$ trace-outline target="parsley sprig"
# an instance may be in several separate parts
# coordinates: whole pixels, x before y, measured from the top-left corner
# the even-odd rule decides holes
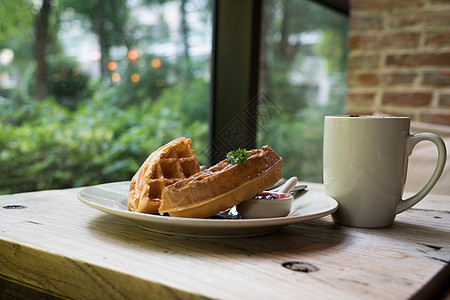
[[[228,152],[226,156],[227,160],[227,163],[232,164],[240,164],[244,162],[249,156],[248,150],[239,148],[237,150]]]

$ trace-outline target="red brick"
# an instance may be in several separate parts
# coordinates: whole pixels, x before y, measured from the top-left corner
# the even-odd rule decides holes
[[[443,87],[450,87],[450,72],[428,72],[424,74],[424,77],[422,85],[426,86]]]
[[[349,50],[364,49],[370,48],[374,47],[374,46],[378,48],[380,37],[377,35],[350,35],[348,38],[348,46]]]
[[[416,79],[417,75],[416,73],[391,73],[389,74],[384,74],[382,78],[382,81],[384,85],[389,86],[394,86],[409,85],[413,84],[414,80]]]
[[[422,113],[420,117],[422,122],[437,124],[446,125],[450,125],[450,114],[448,114],[437,112],[424,112],[426,113]]]
[[[423,19],[421,14],[413,13],[415,14],[411,13],[407,12],[409,13],[402,13],[390,15],[387,18],[387,24],[389,28],[391,28],[395,29],[408,27],[413,26],[417,26],[423,23]]]
[[[414,48],[418,46],[419,44],[420,37],[420,33],[414,32],[409,32],[405,33],[402,33],[390,34],[383,36],[382,43],[383,48],[390,49],[388,48],[395,49],[393,48],[399,49],[404,48]]]
[[[426,34],[425,45],[428,46],[435,47],[439,47],[450,46],[450,29],[449,31],[435,32],[429,32]]]
[[[428,11],[421,13],[421,17],[423,18],[424,25],[428,27],[445,26],[450,26],[450,9],[438,9],[440,10]]]
[[[433,66],[446,67],[450,66],[450,52],[446,52],[442,53],[425,53],[407,54],[387,55],[386,60],[386,65],[391,67],[395,66],[400,67],[416,67]]]
[[[364,49],[380,48],[380,36],[378,35],[369,35],[365,34],[367,35],[353,35],[349,36],[348,41],[348,46],[349,50]]]
[[[405,49],[416,48],[419,44],[420,37],[420,33],[413,33],[409,32],[409,33],[382,34],[365,34],[351,35],[348,40],[348,45],[350,50],[361,49]]]
[[[427,106],[430,104],[432,97],[432,93],[420,92],[385,92],[382,97],[382,103],[387,105],[402,106]]]
[[[380,15],[373,16],[373,15],[368,16],[364,15],[360,16],[354,16],[350,18],[350,26],[349,26],[351,31],[364,31],[379,30],[383,28],[382,19]]]
[[[348,59],[348,68],[351,69],[371,69],[379,67],[380,63],[380,55],[359,55],[357,56],[349,56]]]
[[[450,26],[450,9],[441,9],[439,10],[423,10],[419,12],[415,11],[409,12],[404,12],[392,14],[387,16],[387,24],[388,28],[396,29],[408,27],[416,27],[421,26],[422,28],[426,28],[442,26]]]
[[[346,105],[353,106],[369,106],[373,104],[375,100],[375,94],[373,93],[367,93],[351,92],[351,91],[347,93],[346,98]]]
[[[371,72],[355,74],[356,73],[349,72],[347,76],[347,83],[349,87],[366,87],[383,85],[384,86],[405,86],[412,85],[417,76],[417,73],[377,73]]]
[[[372,11],[370,12],[379,11],[390,11],[400,9],[407,9],[418,8],[423,7],[425,1],[421,0],[394,0],[396,1],[388,0],[377,0],[379,1],[371,0],[351,0],[350,6],[351,10],[359,12],[364,11]]]
[[[428,0],[428,3],[431,4],[450,4],[449,0]]]
[[[375,86],[379,85],[380,81],[380,79],[378,75],[374,74],[361,74],[357,77],[359,77],[359,81],[361,85],[366,86]]]
[[[349,87],[371,86],[376,86],[380,84],[380,79],[378,74],[370,73],[357,74],[353,74],[349,73],[347,77],[347,83]]]
[[[439,103],[440,107],[445,108],[450,108],[450,94],[441,94],[439,97]]]

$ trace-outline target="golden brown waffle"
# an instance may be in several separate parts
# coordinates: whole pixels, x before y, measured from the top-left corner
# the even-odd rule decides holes
[[[249,151],[249,158],[242,163],[237,165],[227,163],[226,159],[213,166],[186,179],[181,180],[163,190],[161,204],[159,208],[160,214],[169,213],[170,216],[177,217],[204,218],[212,216],[239,203],[252,197],[256,194],[261,192],[275,183],[282,177],[282,158],[277,155],[269,146],[265,146],[260,149],[254,149]]]
[[[200,171],[200,167],[194,152],[191,146],[191,139],[180,137],[161,147],[150,155],[142,165],[138,171],[133,177],[130,186],[128,197],[128,210],[138,212],[156,214],[160,205],[162,189],[180,180],[188,177]]]

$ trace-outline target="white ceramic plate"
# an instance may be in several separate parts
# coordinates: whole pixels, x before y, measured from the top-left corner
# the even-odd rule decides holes
[[[294,199],[293,206],[290,214],[286,217],[251,219],[204,219],[182,218],[154,215],[133,212],[127,211],[127,195],[130,182],[126,181],[99,185],[88,187],[78,193],[78,199],[85,204],[101,211],[131,220],[137,225],[149,231],[171,235],[208,238],[234,238],[255,236],[267,234],[275,231],[286,225],[290,224],[314,219],[322,217],[332,213],[337,209],[338,203],[333,199],[325,195],[307,191],[302,193]]]

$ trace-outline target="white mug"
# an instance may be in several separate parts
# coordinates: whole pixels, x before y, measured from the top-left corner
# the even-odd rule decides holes
[[[427,133],[410,134],[410,119],[406,117],[357,116],[325,116],[323,159],[323,177],[327,195],[338,201],[339,205],[332,217],[335,223],[356,227],[375,228],[390,226],[393,222],[396,215],[411,207],[421,200],[428,194],[439,178],[444,168],[446,159],[446,149],[443,140],[435,134]],[[406,178],[408,158],[416,144],[424,140],[429,140],[436,145],[438,152],[438,159],[435,170],[428,182],[419,192],[406,200],[402,199]]]

